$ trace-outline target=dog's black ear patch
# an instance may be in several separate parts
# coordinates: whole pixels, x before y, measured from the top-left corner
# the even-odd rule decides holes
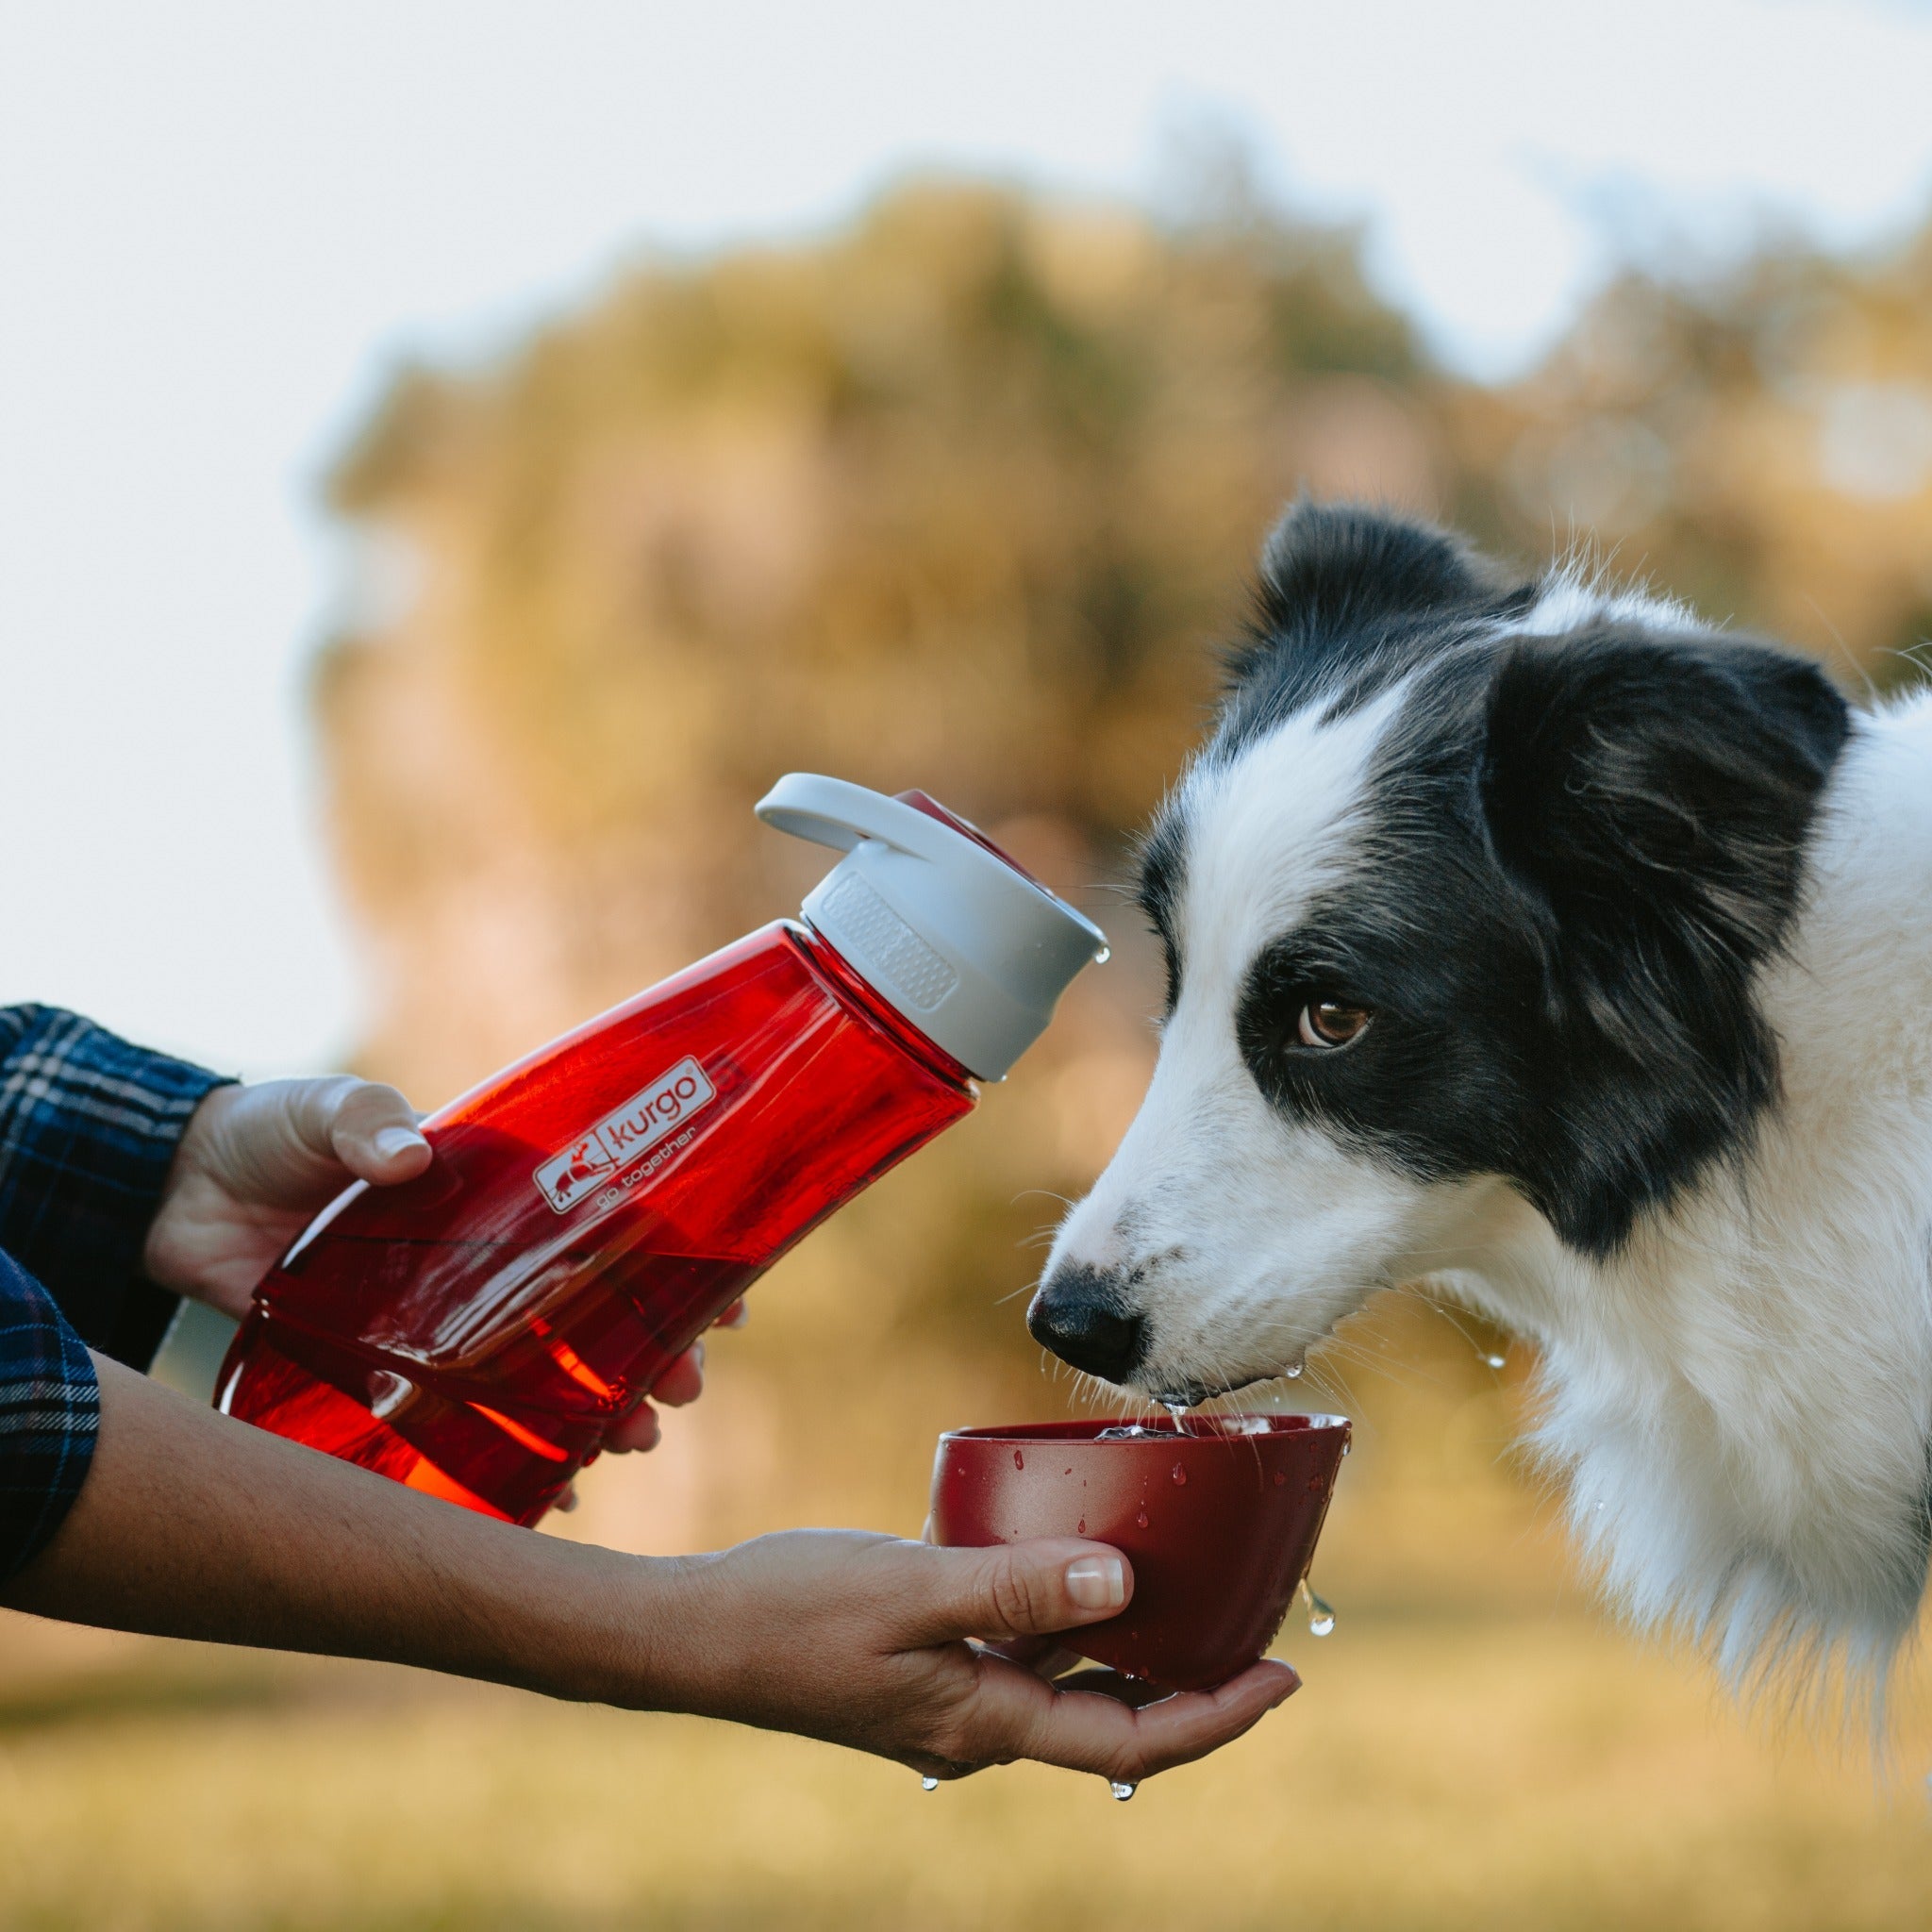
[[[1317,697],[1345,711],[1472,632],[1474,625],[1528,608],[1536,589],[1482,557],[1458,537],[1390,512],[1359,505],[1302,500],[1286,511],[1262,548],[1254,613],[1244,639],[1228,656],[1229,686],[1220,743],[1230,751]]]
[[[1465,608],[1491,610],[1522,588],[1457,536],[1385,511],[1356,504],[1320,504],[1305,499],[1290,508],[1264,543],[1260,560],[1259,604],[1262,622],[1271,629],[1309,634],[1376,630],[1392,619]]]
[[[1560,638],[1524,639],[1504,647],[1490,683],[1480,774],[1481,812],[1494,854],[1540,938],[1543,1012],[1567,1058],[1566,1120],[1549,1123],[1553,1171],[1532,1191],[1568,1241],[1598,1253],[1621,1241],[1633,1215],[1718,1149],[1739,1145],[1776,1085],[1775,1044],[1755,1008],[1751,974],[1787,938],[1801,899],[1806,846],[1821,792],[1850,728],[1848,708],[1814,664],[1770,646],[1743,641],[1671,639],[1607,624]]]

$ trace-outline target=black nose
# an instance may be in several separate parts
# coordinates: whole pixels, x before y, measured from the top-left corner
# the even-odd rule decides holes
[[[1082,1264],[1058,1268],[1033,1298],[1026,1318],[1033,1337],[1073,1367],[1117,1383],[1127,1381],[1144,1353],[1144,1318],[1127,1309],[1118,1278]]]

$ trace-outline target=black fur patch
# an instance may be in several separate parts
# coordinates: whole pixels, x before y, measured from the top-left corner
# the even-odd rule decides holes
[[[1494,574],[1434,533],[1382,520],[1298,509],[1284,529],[1314,529],[1319,545],[1293,544],[1281,582],[1297,587],[1307,613],[1243,649],[1222,730],[1207,756],[1232,757],[1258,732],[1327,695],[1347,697],[1390,657],[1415,680],[1368,776],[1367,827],[1341,885],[1251,961],[1235,1018],[1241,1056],[1273,1106],[1326,1124],[1353,1143],[1425,1179],[1496,1173],[1508,1178],[1575,1249],[1601,1257],[1622,1243],[1641,1211],[1669,1200],[1711,1161],[1742,1150],[1777,1086],[1776,1045],[1753,998],[1753,974],[1790,936],[1819,796],[1850,727],[1846,707],[1815,665],[1744,639],[1653,634],[1628,624],[1593,624],[1565,637],[1491,639],[1472,617],[1499,613]],[[1300,1008],[1320,996],[1370,1006],[1375,1018],[1354,1044],[1325,1051],[1298,1043]],[[1156,829],[1157,901],[1172,921],[1182,828]],[[1412,600],[1433,588],[1447,604],[1433,622]],[[1353,622],[1368,643],[1351,652],[1343,630]]]
[[[1221,716],[1208,758],[1228,759],[1310,704],[1322,703],[1329,715],[1344,715],[1412,672],[1534,601],[1536,585],[1512,576],[1456,537],[1360,506],[1304,501],[1285,512],[1263,547],[1253,611],[1245,634],[1229,654]],[[1178,886],[1185,870],[1186,827],[1182,814],[1169,807],[1157,815],[1141,852],[1139,901],[1163,944],[1171,1012],[1183,971],[1183,936],[1178,928]]]

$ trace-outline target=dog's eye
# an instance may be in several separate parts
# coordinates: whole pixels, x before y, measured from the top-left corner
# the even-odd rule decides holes
[[[1366,1008],[1341,1000],[1314,1000],[1304,1006],[1299,1015],[1297,1031],[1300,1043],[1306,1047],[1325,1050],[1345,1046],[1360,1037],[1370,1024],[1373,1014]]]

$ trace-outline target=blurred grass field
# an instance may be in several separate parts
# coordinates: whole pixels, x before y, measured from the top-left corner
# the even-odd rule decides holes
[[[446,1687],[393,1671],[141,1649],[0,1702],[0,1857],[6,1873],[0,1924],[46,1932],[483,1928],[1620,1928],[1641,1924],[1812,1932],[1924,1925],[1932,1890],[1932,1829],[1918,1772],[1932,1752],[1932,1722],[1918,1708],[1904,1728],[1894,1788],[1878,1790],[1863,1758],[1752,1736],[1685,1663],[1641,1652],[1579,1612],[1434,1615],[1355,1609],[1327,1641],[1292,1644],[1307,1685],[1282,1713],[1210,1764],[1170,1773],[1121,1806],[1099,1780],[1010,1767],[924,1796],[913,1774],[807,1743],[690,1721],[551,1706],[516,1693]]]
[[[1908,1672],[1885,1764],[1867,1742],[1739,1711],[1694,1657],[1630,1638],[1596,1608],[1541,1495],[1507,1446],[1527,1396],[1520,1359],[1496,1376],[1457,1328],[1409,1298],[1388,1301],[1357,1333],[1345,1400],[1360,1421],[1315,1570],[1341,1620],[1324,1641],[1291,1618],[1279,1648],[1304,1671],[1306,1689],[1278,1714],[1217,1758],[1151,1780],[1124,1806],[1097,1779],[1014,1766],[924,1795],[913,1773],[807,1742],[694,1721],[573,1707],[407,1672],[66,1631],[15,1616],[0,1622],[0,1927],[8,1932],[603,1931],[607,1928],[1051,1928],[1276,1929],[1704,1927],[1727,1932],[1883,1932],[1925,1924],[1932,1893],[1932,1698]],[[828,1514],[916,1531],[935,1416],[1058,1408],[1049,1385],[966,1389],[915,1376],[883,1379],[852,1403],[862,1427],[841,1426],[835,1405],[783,1428],[767,1462],[745,1447],[778,1401],[768,1378],[804,1304],[786,1307],[782,1278],[769,1285],[752,1329],[716,1344],[712,1390],[652,1457],[597,1466],[567,1533],[660,1551]]]

